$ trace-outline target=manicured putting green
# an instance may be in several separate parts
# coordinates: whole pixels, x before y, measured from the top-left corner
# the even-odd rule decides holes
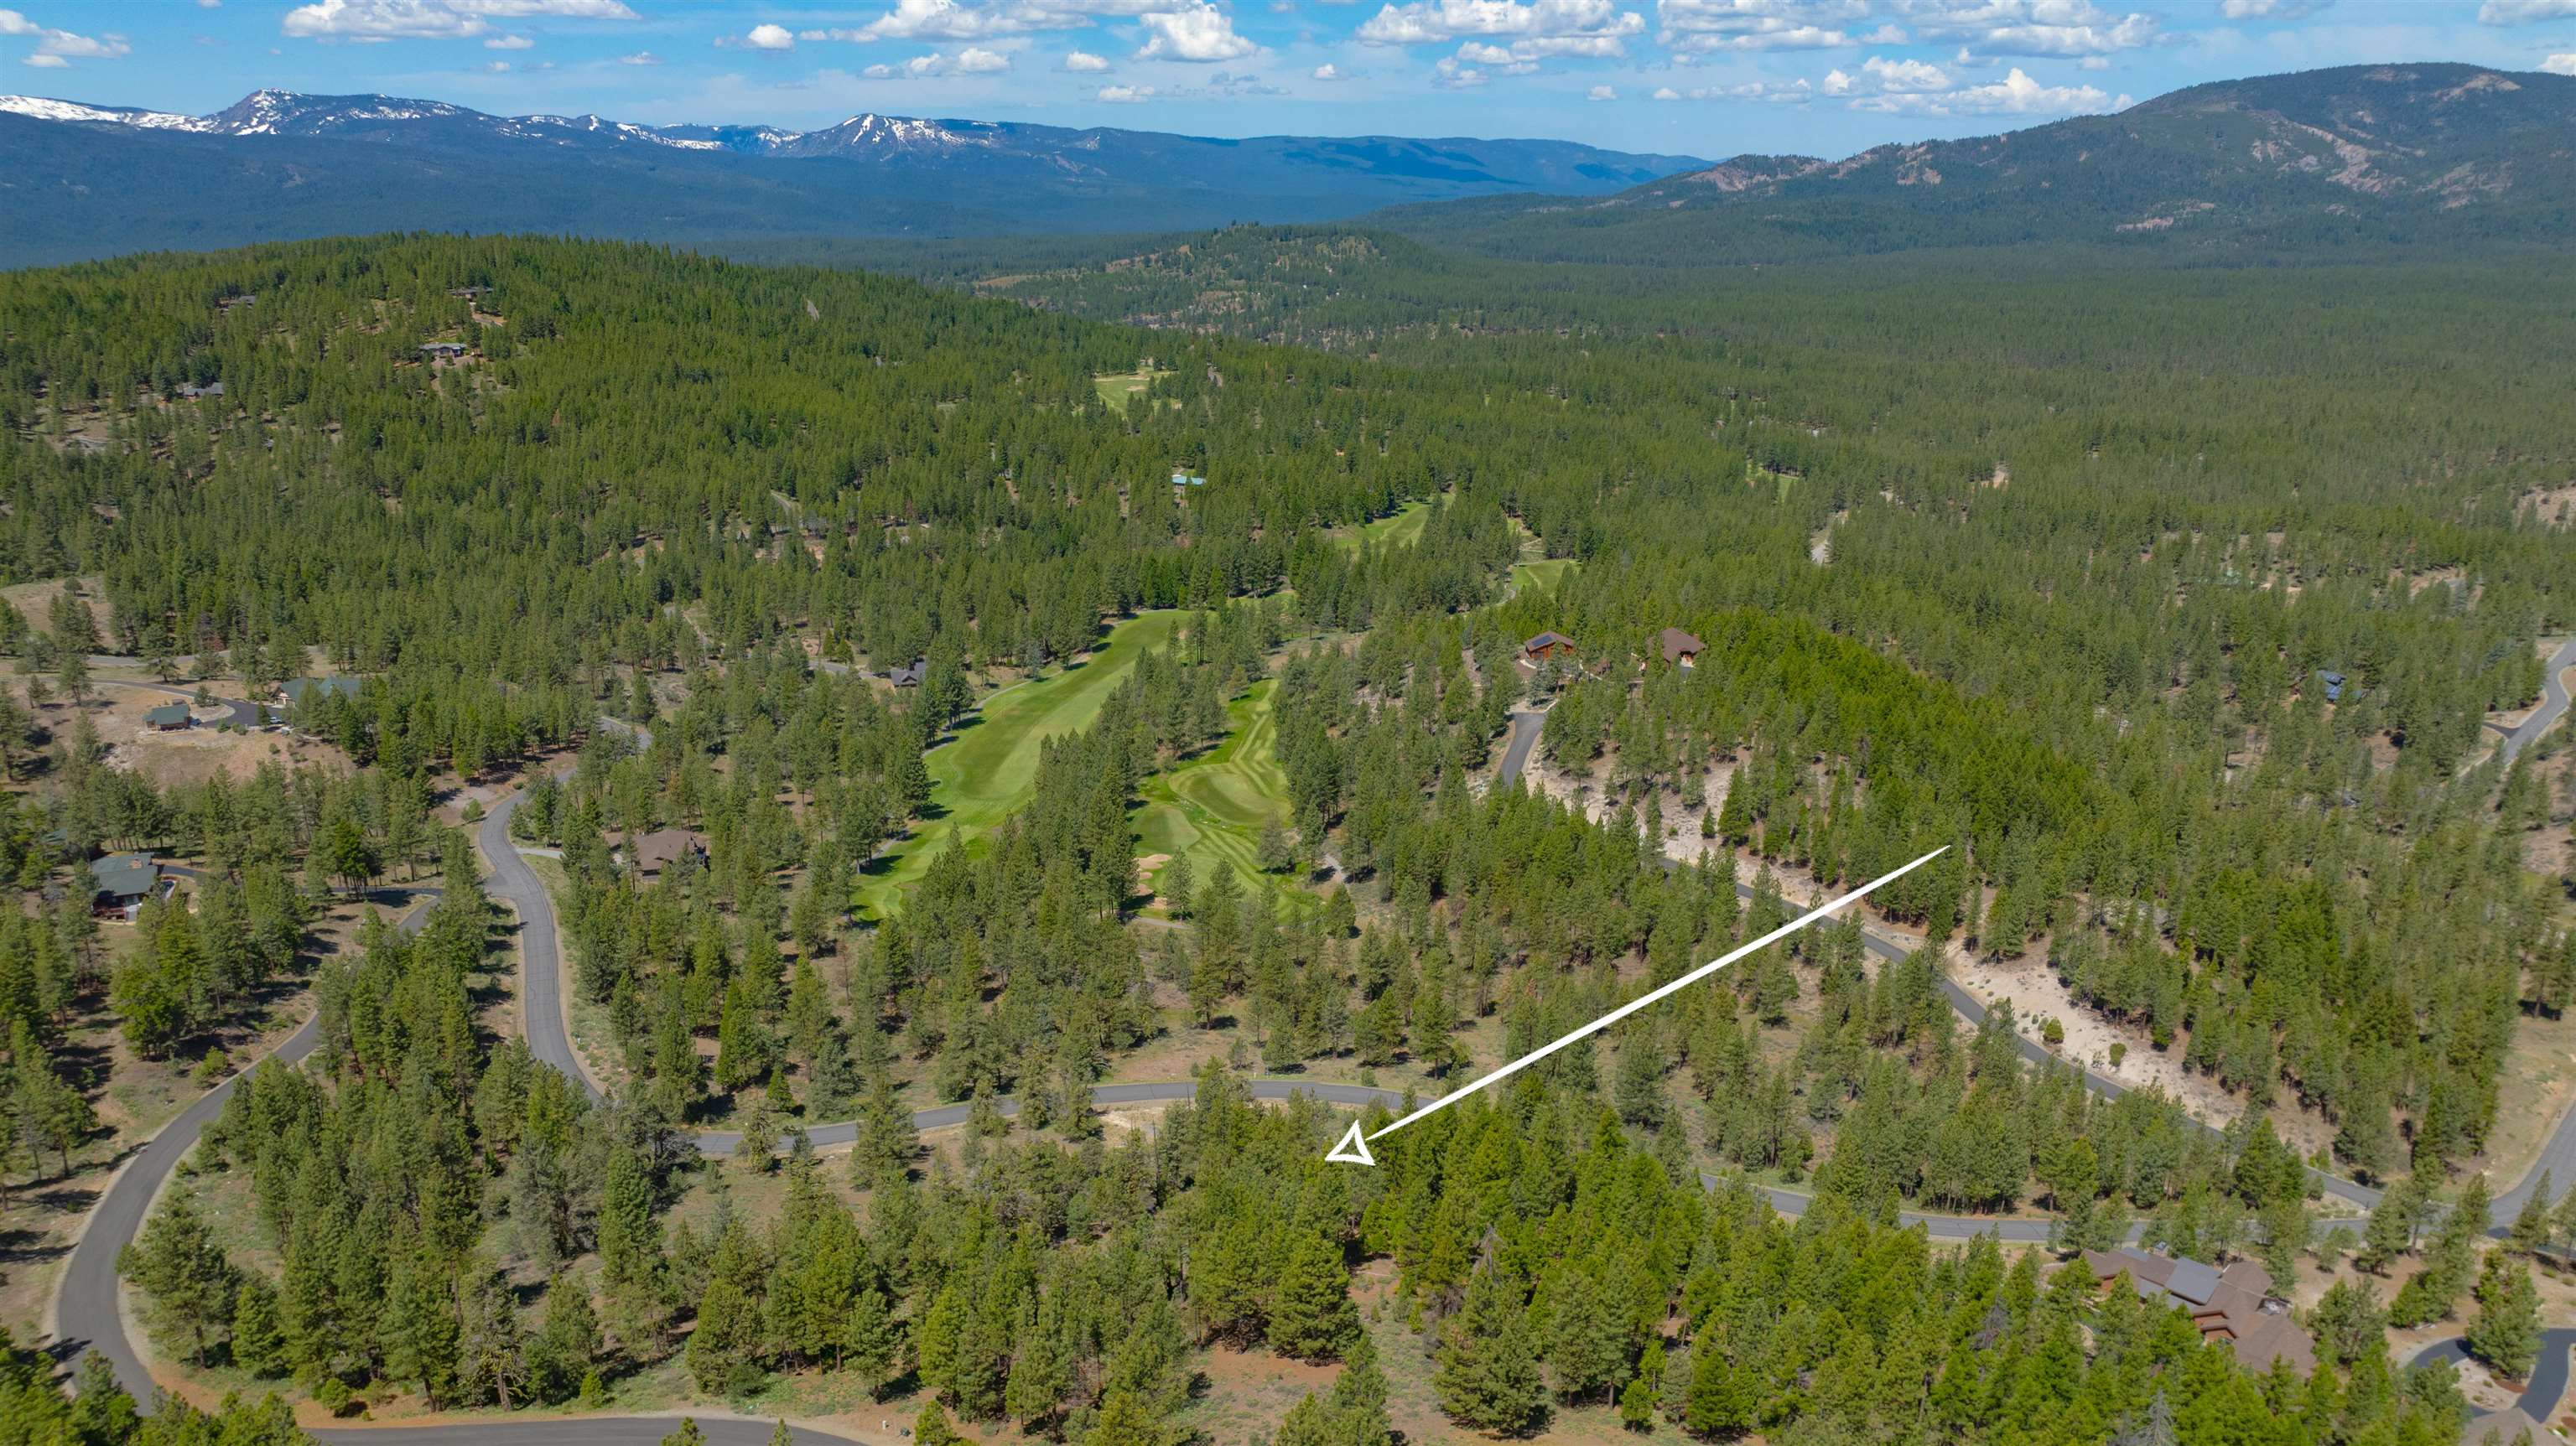
[[[1228,733],[1219,746],[1149,779],[1140,791],[1144,801],[1133,815],[1140,855],[1188,856],[1194,877],[1202,885],[1220,867],[1233,869],[1248,888],[1286,888],[1286,879],[1261,871],[1257,845],[1264,825],[1274,818],[1286,827],[1291,812],[1285,775],[1277,759],[1272,699],[1276,683],[1264,679],[1228,705]],[[1153,882],[1158,891],[1166,865],[1156,870]]]
[[[1143,613],[1119,623],[1085,660],[1064,670],[992,693],[954,739],[925,755],[934,805],[941,815],[924,823],[859,880],[858,900],[870,917],[884,917],[900,891],[923,875],[932,860],[954,840],[969,844],[1030,801],[1043,740],[1087,728],[1141,655],[1167,646],[1183,615],[1179,609]]]

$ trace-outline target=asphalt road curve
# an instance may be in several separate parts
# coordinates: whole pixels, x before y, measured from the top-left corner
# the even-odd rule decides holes
[[[135,1237],[150,1206],[179,1161],[195,1146],[205,1126],[219,1114],[245,1069],[233,1075],[191,1104],[121,1165],[92,1211],[58,1281],[53,1335],[59,1353],[68,1361],[92,1349],[106,1355],[124,1389],[148,1406],[154,1387],[119,1319],[116,1259],[123,1247]],[[291,1064],[310,1054],[318,1039],[318,1014],[309,1018],[267,1057]],[[407,930],[418,928],[426,915],[427,899],[398,922]]]
[[[74,1354],[90,1348],[107,1354],[125,1388],[148,1404],[153,1387],[116,1314],[115,1256],[139,1229],[153,1197],[230,1092],[229,1080],[192,1106],[150,1142],[112,1179],[67,1267],[58,1293],[56,1338]],[[516,794],[492,807],[476,832],[490,875],[486,890],[519,916],[524,1026],[533,1054],[596,1094],[576,1058],[564,1021],[555,913],[543,884],[518,854],[508,830],[521,796]],[[672,1417],[492,1419],[453,1427],[363,1428],[322,1433],[334,1441],[441,1436],[441,1446],[471,1442],[524,1443],[532,1446],[653,1446],[677,1424]],[[1988,1235],[2010,1242],[2044,1242],[2051,1226],[2047,1220],[1904,1214],[1899,1219],[1946,1240]],[[2544,1167],[2558,1180],[2576,1182],[2576,1108],[2561,1119],[2529,1177],[2497,1197],[2491,1221],[2508,1222]],[[1254,1099],[1285,1099],[1300,1092],[1340,1106],[1402,1105],[1398,1092],[1365,1086],[1302,1080],[1258,1079],[1247,1082]],[[1194,1081],[1105,1083],[1093,1089],[1094,1102],[1108,1106],[1174,1102],[1194,1097]],[[1540,731],[1543,713],[1516,713],[1501,777],[1516,777]],[[700,1419],[709,1441],[765,1446],[769,1430],[756,1422]],[[2568,704],[2557,674],[2576,659],[2573,642],[2551,664],[2550,701],[2523,726],[2534,736]],[[2366,1210],[2380,1199],[2371,1188],[2312,1170],[2323,1192]],[[914,1114],[918,1131],[954,1126],[967,1120],[969,1105],[953,1103]],[[1973,1026],[1984,1023],[1984,1005],[1944,975],[1941,984],[1953,1008]],[[729,1156],[741,1140],[736,1132],[706,1130],[695,1137],[702,1155]],[[819,1148],[854,1140],[854,1122],[813,1126],[807,1136]],[[1864,928],[1865,947],[1885,960],[1901,959],[1912,946]],[[1766,1188],[1771,1204],[1784,1214],[1803,1214],[1811,1197],[1786,1189]],[[312,1049],[314,1026],[308,1022],[274,1056],[292,1063]],[[2565,1352],[2559,1349],[2541,1374],[2564,1388]],[[2086,1072],[2087,1085],[2108,1098],[2124,1093],[2123,1086]],[[2032,1062],[2060,1062],[2025,1037],[2017,1047]],[[2534,1408],[2557,1401],[2537,1379],[2526,1399]],[[1018,1101],[1004,1096],[993,1103],[1000,1115],[1015,1115]],[[815,1444],[840,1439],[805,1429],[796,1439]],[[651,747],[650,732],[632,728],[639,744]]]
[[[2569,1379],[2571,1348],[2576,1348],[2576,1328],[2558,1328],[2543,1330],[2540,1353],[2531,1378],[2519,1400],[2522,1409],[2535,1419],[2547,1424],[2564,1397]],[[2442,1360],[2457,1364],[2469,1358],[2464,1339],[2455,1337],[2435,1342],[2421,1349],[2406,1365],[2410,1371]]]
[[[1497,786],[1508,786],[1519,778],[1541,734],[1545,716],[1543,710],[1515,710],[1510,715],[1510,729],[1504,753],[1497,771]]]
[[[2544,665],[2543,700],[2532,715],[2506,735],[2501,745],[2501,755],[2508,763],[2566,712],[2571,700],[2562,676],[2571,668],[2576,668],[2576,638],[2571,638],[2554,652]]]

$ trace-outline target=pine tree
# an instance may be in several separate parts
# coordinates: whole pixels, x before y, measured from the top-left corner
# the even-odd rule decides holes
[[[1599,1282],[1586,1269],[1577,1266],[1566,1271],[1551,1302],[1546,1361],[1558,1394],[1572,1402],[1600,1392],[1605,1401],[1626,1374],[1625,1345]]]
[[[2339,1281],[2327,1290],[2309,1316],[2308,1323],[2322,1352],[2339,1365],[2346,1367],[2382,1340],[2387,1320],[2368,1285],[2357,1281]]]
[[[2519,1380],[2528,1377],[2539,1355],[2542,1327],[2540,1304],[2527,1264],[2500,1252],[2488,1254],[2476,1289],[2479,1311],[2466,1332],[2467,1348],[2506,1378]]]
[[[1517,1290],[1506,1283],[1498,1270],[1488,1264],[1472,1276],[1462,1309],[1445,1327],[1437,1354],[1433,1383],[1444,1412],[1464,1426],[1514,1435],[1534,1427],[1545,1407],[1545,1394]]]
[[[2549,1172],[2544,1168],[2507,1234],[2511,1250],[2526,1256],[2536,1255],[2547,1247],[2554,1229],[2551,1212],[2553,1183]]]
[[[1614,1091],[1614,1098],[1620,1117],[1627,1122],[1651,1128],[1660,1128],[1670,1110],[1662,1092],[1662,1074],[1667,1059],[1657,1040],[1657,1031],[1650,1027],[1635,1026],[1619,1041]]]
[[[529,1344],[529,1391],[539,1400],[556,1404],[573,1398],[593,1368],[601,1350],[601,1337],[587,1282],[578,1276],[560,1275],[551,1282],[546,1293],[546,1311],[539,1335]]]
[[[1106,1394],[1091,1429],[1083,1436],[1082,1446],[1164,1446],[1167,1438],[1143,1402],[1132,1392],[1115,1388]]]
[[[240,1278],[196,1210],[192,1196],[182,1190],[148,1221],[138,1238],[119,1253],[118,1272],[145,1292],[174,1325],[190,1334],[192,1360],[201,1370],[205,1364],[210,1330],[230,1324]]]
[[[430,1410],[438,1410],[456,1382],[461,1363],[459,1325],[449,1307],[437,1262],[414,1250],[398,1258],[379,1329],[383,1337],[382,1352],[389,1379],[417,1386]]]
[[[895,1319],[884,1291],[872,1280],[862,1284],[854,1296],[845,1333],[846,1344],[842,1359],[843,1367],[856,1373],[872,1395],[881,1390],[899,1356],[902,1341],[901,1326]]]
[[[1344,1368],[1327,1400],[1340,1430],[1340,1446],[1388,1446],[1394,1437],[1387,1408],[1388,1382],[1379,1366],[1374,1340],[1364,1329],[1344,1352]]]
[[[935,1395],[926,1398],[916,1416],[913,1437],[918,1446],[954,1446],[961,1439],[954,1430],[939,1399]]]
[[[1034,1313],[1025,1316],[1015,1338],[1015,1346],[1003,1392],[1004,1413],[1025,1423],[1038,1423],[1053,1417],[1073,1384],[1071,1355],[1065,1343],[1058,1292],[1049,1294]]]
[[[1267,1323],[1267,1340],[1274,1351],[1309,1360],[1323,1360],[1338,1355],[1360,1332],[1359,1316],[1348,1295],[1348,1279],[1340,1249],[1316,1231],[1293,1230],[1281,1263]]]
[[[2409,1177],[2393,1181],[2365,1223],[2362,1248],[2356,1255],[2356,1264],[2365,1271],[2381,1274],[2398,1255],[2411,1247],[2416,1215],[2421,1206],[2422,1195],[2414,1180]]]
[[[1690,1369],[1684,1395],[1683,1426],[1695,1435],[1721,1437],[1732,1436],[1750,1428],[1754,1419],[1753,1391],[1716,1337],[1715,1324],[1704,1325],[1690,1352]]]
[[[254,1274],[245,1279],[237,1295],[231,1326],[231,1353],[234,1364],[255,1378],[266,1379],[284,1374],[287,1365],[286,1344],[275,1290],[265,1279]]]
[[[463,1317],[457,1337],[458,1377],[461,1386],[472,1398],[493,1400],[505,1411],[513,1408],[526,1383],[528,1373],[524,1338],[517,1317],[515,1299],[503,1272],[488,1269],[466,1292]]]

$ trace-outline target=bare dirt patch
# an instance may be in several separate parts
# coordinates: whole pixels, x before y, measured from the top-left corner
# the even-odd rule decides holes
[[[86,706],[61,698],[38,710],[43,727],[67,737],[77,715],[87,717],[106,750],[107,765],[147,776],[165,786],[201,783],[220,772],[239,782],[250,778],[263,763],[274,762],[290,770],[307,765],[347,770],[348,756],[334,745],[282,731],[238,730],[216,725],[226,712],[222,705],[194,711],[195,727],[165,731],[146,726],[141,719],[148,710],[187,700],[179,696],[116,679],[102,679]]]
[[[47,629],[54,599],[68,588],[80,599],[89,603],[103,637],[112,635],[112,612],[105,598],[102,576],[59,578],[0,587],[0,595],[36,628]]]

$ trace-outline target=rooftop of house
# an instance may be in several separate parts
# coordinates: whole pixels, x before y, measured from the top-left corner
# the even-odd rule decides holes
[[[170,703],[148,709],[141,717],[146,725],[156,727],[177,727],[186,725],[192,720],[192,714],[186,703]]]
[[[2276,1360],[2286,1359],[2301,1376],[2310,1373],[2315,1365],[2313,1341],[2288,1313],[2286,1302],[2271,1294],[2272,1281],[2265,1267],[2251,1260],[2236,1261],[2223,1270],[2200,1261],[2160,1255],[2125,1247],[2111,1252],[2085,1251],[2086,1262],[2098,1281],[2106,1284],[2126,1272],[2135,1293],[2148,1301],[2167,1301],[2187,1311],[2205,1336],[2223,1336],[2230,1341],[2240,1363],[2256,1371],[2268,1370]]]
[[[701,857],[705,851],[705,837],[691,829],[664,828],[641,835],[632,840],[629,852],[630,858],[640,872],[657,872],[684,857]]]
[[[887,681],[898,687],[919,686],[926,676],[926,660],[917,659],[912,663],[887,670],[883,675]]]
[[[1573,640],[1553,631],[1544,631],[1526,640],[1524,647],[1524,651],[1535,651],[1552,647],[1574,647]]]
[[[123,899],[140,898],[148,895],[157,884],[161,873],[160,866],[146,854],[113,854],[93,860],[90,865],[95,893],[100,896]]]
[[[1661,654],[1667,662],[1677,662],[1706,650],[1701,638],[1679,628],[1667,626],[1659,632],[1657,639]]]

